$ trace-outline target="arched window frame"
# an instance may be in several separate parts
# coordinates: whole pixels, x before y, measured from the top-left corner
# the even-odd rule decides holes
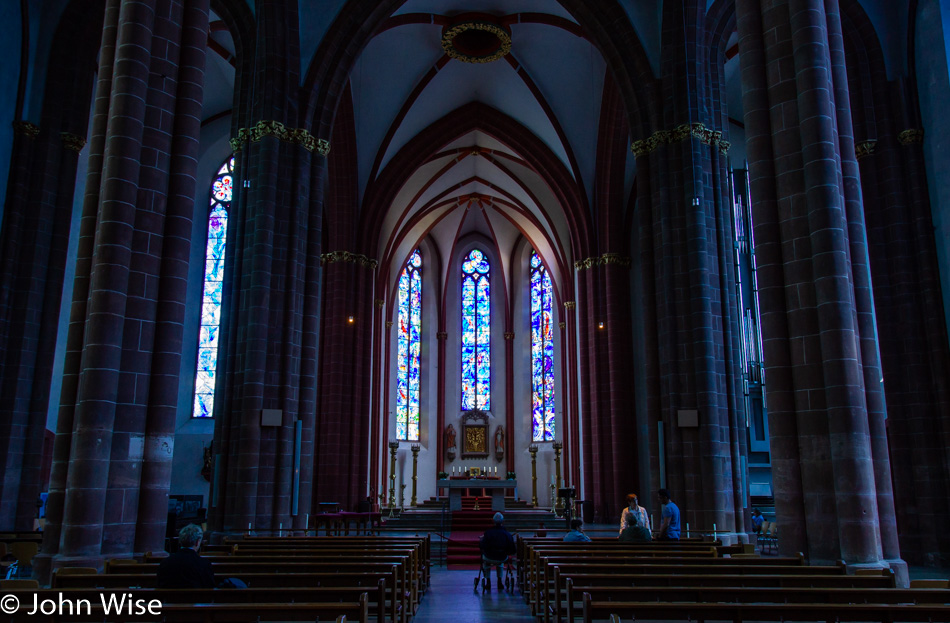
[[[220,325],[226,244],[227,220],[233,196],[233,177],[234,157],[230,156],[220,167],[211,185],[205,260],[205,264],[193,407],[192,418],[208,418],[213,416],[214,394]]]
[[[553,287],[549,273],[537,253],[532,251],[530,258],[531,345],[532,383],[532,440],[536,442],[551,441],[555,440],[555,389],[553,327]]]
[[[400,275],[398,287],[398,301],[397,370],[396,425],[396,438],[401,441],[420,441],[421,361],[422,263],[422,254],[418,249],[413,252]]]
[[[485,253],[476,248],[469,252],[462,261],[461,270],[461,334],[460,355],[461,387],[461,409],[465,411],[473,409],[489,411],[491,407],[491,354],[490,349],[491,327],[491,265]]]

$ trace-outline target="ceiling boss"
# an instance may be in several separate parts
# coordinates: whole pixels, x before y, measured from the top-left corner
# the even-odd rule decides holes
[[[442,47],[449,57],[468,63],[488,63],[500,59],[511,51],[511,33],[509,29],[496,21],[493,16],[477,13],[467,13],[455,17],[442,31]]]

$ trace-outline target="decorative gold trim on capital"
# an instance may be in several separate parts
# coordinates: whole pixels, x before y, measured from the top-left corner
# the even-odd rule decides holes
[[[899,141],[902,145],[906,145],[922,143],[924,135],[924,129],[908,129],[899,133],[898,137]]]
[[[558,324],[559,328],[562,330],[566,329],[566,322],[564,321],[560,321]]]
[[[321,255],[321,265],[337,262],[350,262],[358,264],[358,265],[375,269],[379,263],[376,260],[369,258],[365,255],[343,251],[336,251]]]
[[[386,321],[386,327],[391,329],[394,323],[393,321]]]
[[[578,270],[590,269],[596,266],[615,264],[624,267],[630,267],[632,263],[631,258],[622,256],[616,253],[606,253],[599,257],[593,257],[582,260],[575,263],[575,269]]]
[[[564,303],[564,307],[569,310],[574,310],[576,306],[576,302],[574,301],[565,301]]]
[[[504,335],[504,339],[507,340],[513,340],[515,336],[515,332],[505,332]]]
[[[876,148],[877,140],[871,139],[864,141],[855,144],[855,154],[857,161],[868,155],[873,154]]]
[[[60,134],[62,143],[65,148],[76,152],[80,152],[86,144],[86,140],[85,137],[66,132]]]
[[[701,122],[695,122],[691,124],[682,124],[671,130],[659,130],[646,139],[634,141],[631,145],[631,150],[636,157],[649,154],[661,145],[679,142],[691,137],[695,138],[704,144],[717,148],[723,155],[727,156],[731,143],[722,139],[723,132],[706,128]]]
[[[14,121],[12,124],[15,134],[25,136],[31,139],[35,139],[39,135],[40,129],[38,126],[30,122],[24,121]]]
[[[444,31],[441,42],[444,51],[451,58],[464,62],[478,64],[490,63],[503,57],[511,51],[511,35],[505,29],[498,25],[480,21],[472,21],[459,24]],[[455,47],[454,40],[457,36],[469,30],[476,30],[485,31],[494,35],[499,40],[499,48],[487,56],[476,56],[464,53]]]
[[[238,129],[237,137],[230,139],[229,143],[233,151],[239,152],[244,144],[250,142],[256,142],[267,136],[275,137],[283,141],[299,145],[310,152],[316,152],[324,157],[329,153],[330,145],[329,140],[316,138],[304,128],[288,128],[281,122],[270,120],[261,120],[254,127]]]
[[[380,298],[376,298],[374,302],[376,307],[381,309],[384,305],[384,300]]]
[[[447,332],[442,331],[438,332],[437,332],[436,336],[438,340],[443,340],[447,339]]]

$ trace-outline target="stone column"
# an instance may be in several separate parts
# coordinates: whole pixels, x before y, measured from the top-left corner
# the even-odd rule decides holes
[[[319,325],[320,251],[322,231],[322,184],[329,144],[298,125],[297,103],[300,63],[296,37],[298,30],[296,4],[280,0],[263,0],[256,4],[256,38],[252,56],[242,59],[248,80],[242,83],[232,145],[236,152],[235,180],[239,184],[229,217],[228,245],[236,250],[226,257],[220,359],[224,369],[217,386],[215,429],[215,471],[209,520],[214,531],[277,530],[280,526],[302,531],[310,503],[317,383],[315,366]],[[293,491],[295,443],[299,420],[301,438],[299,490]],[[280,410],[279,421],[265,425],[262,420],[263,410]],[[295,493],[299,495],[296,515],[293,503]]]
[[[837,4],[836,0],[741,0],[737,3],[752,187],[767,384],[777,514],[783,529],[782,552],[804,551],[813,563],[845,559],[848,563],[885,565],[881,544],[893,512],[878,492],[888,487],[881,469],[883,404],[880,400],[873,315],[851,127]],[[767,71],[780,79],[765,80]]]
[[[53,361],[62,294],[79,152],[84,148],[89,116],[89,104],[95,80],[87,73],[98,49],[103,6],[94,11],[67,7],[61,22],[70,26],[58,28],[50,55],[39,126],[23,121],[14,122],[14,139],[0,248],[0,352],[4,353],[0,366],[0,459],[4,475],[0,490],[0,525],[10,530],[33,530],[38,494],[48,486],[41,478]]]
[[[368,377],[370,359],[368,353],[372,340],[373,293],[375,261],[362,255],[339,251],[324,254],[324,271],[325,303],[323,321],[320,383],[322,390],[318,412],[315,495],[318,500],[339,502],[344,510],[356,510],[356,502],[365,499],[368,482]]]
[[[147,428],[167,428],[168,404],[177,402],[177,375],[162,367],[168,357],[154,352],[156,331],[165,323],[180,324],[180,320],[157,311],[184,307],[184,288],[171,273],[162,274],[161,269],[188,258],[188,243],[164,247],[165,236],[187,238],[194,193],[195,159],[208,6],[193,2],[186,14],[182,3],[171,0],[150,2],[110,2],[106,8],[87,190],[84,205],[56,447],[43,555],[36,563],[37,574],[44,579],[52,567],[71,565],[101,566],[103,558],[133,554],[141,505],[167,508],[168,472],[140,491]],[[175,179],[190,178],[192,186],[185,197]],[[164,382],[151,377],[156,361],[166,376]],[[145,545],[161,544],[161,538],[142,534]],[[180,85],[187,95],[180,107],[176,104]],[[181,59],[180,53],[183,42],[192,49]],[[162,450],[169,461],[171,448]],[[183,213],[186,223],[176,222]]]
[[[645,324],[647,405],[651,406],[650,437],[661,424],[665,465],[650,457],[658,471],[651,484],[659,488],[662,476],[682,512],[684,522],[725,532],[741,532],[742,448],[737,439],[742,436],[740,404],[735,399],[738,371],[732,351],[738,329],[733,272],[733,247],[723,215],[729,213],[722,153],[728,148],[721,131],[722,120],[699,79],[707,71],[705,19],[705,3],[692,1],[664,7],[661,96],[653,133],[633,142],[633,152],[637,156],[642,277],[647,298]],[[657,509],[657,501],[644,495],[649,507]]]

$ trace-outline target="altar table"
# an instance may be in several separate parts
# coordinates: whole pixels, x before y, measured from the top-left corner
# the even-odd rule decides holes
[[[484,479],[438,479],[437,488],[444,488],[449,490],[449,509],[453,511],[462,509],[462,492],[466,489],[482,488],[490,492],[492,500],[492,510],[501,511],[505,509],[505,494],[506,490],[515,488],[517,484],[516,480]]]

